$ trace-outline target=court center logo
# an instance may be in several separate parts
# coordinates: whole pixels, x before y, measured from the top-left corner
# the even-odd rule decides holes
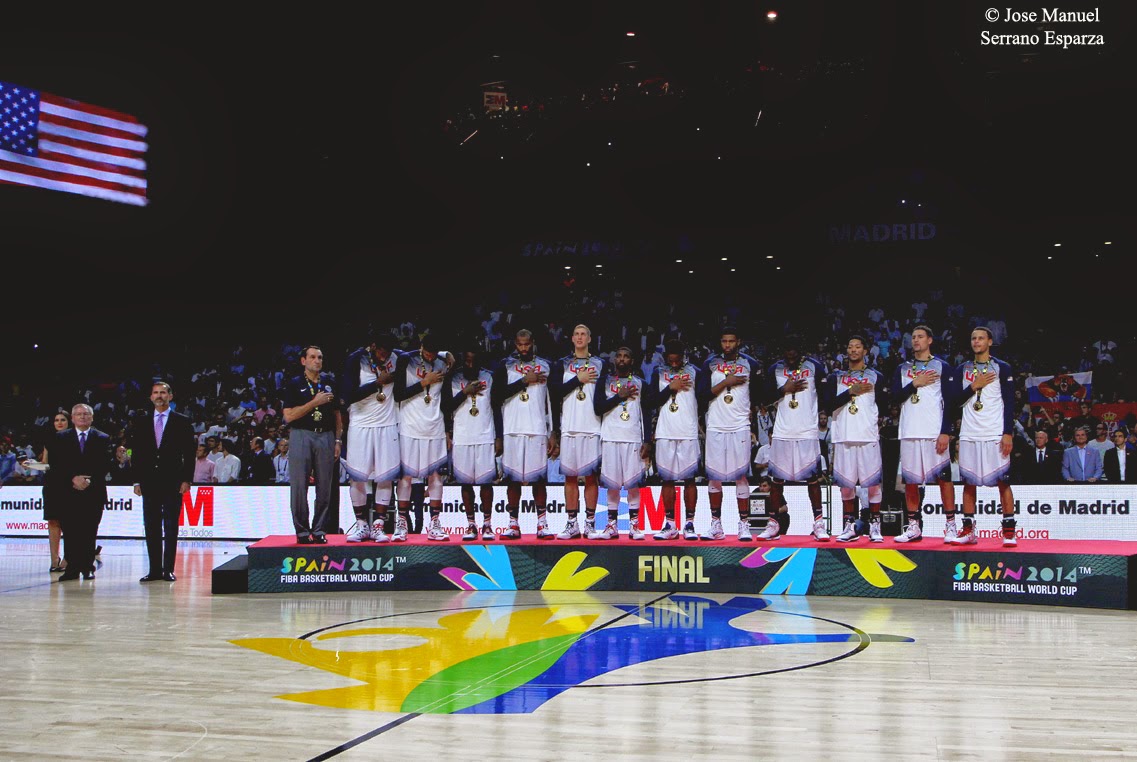
[[[753,677],[823,665],[858,654],[874,642],[914,642],[908,637],[867,633],[854,627],[800,612],[809,603],[796,600],[797,611],[773,611],[770,599],[741,595],[722,602],[703,596],[670,594],[645,604],[607,604],[582,593],[545,593],[541,604],[514,605],[514,593],[472,592],[442,610],[412,612],[334,625],[296,638],[255,638],[230,641],[236,645],[334,674],[356,684],[280,695],[279,699],[327,707],[393,713],[529,714],[568,690],[657,685],[677,682],[667,676],[646,680],[651,671],[629,670],[629,682],[610,676],[615,671],[663,659],[731,649],[794,644],[792,656],[766,660],[749,654],[744,661],[748,671],[688,678],[678,682],[696,682]],[[484,601],[489,605],[458,607]]]

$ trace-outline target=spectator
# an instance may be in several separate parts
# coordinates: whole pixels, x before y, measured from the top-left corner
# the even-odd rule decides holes
[[[1097,426],[1101,423],[1100,419],[1091,413],[1092,408],[1090,401],[1082,401],[1079,406],[1080,414],[1069,420],[1069,425],[1074,429],[1081,428],[1085,428],[1090,432],[1096,432]]]
[[[818,413],[818,437],[822,456],[825,458],[827,463],[831,463],[832,451],[832,445],[831,432],[829,426],[829,414],[827,410],[820,410]]]
[[[277,411],[271,407],[269,402],[266,396],[261,395],[257,406],[253,414],[255,420],[258,425],[262,424],[266,416],[274,417],[277,415]]]
[[[125,446],[120,445],[115,448],[114,459],[107,480],[109,484],[117,486],[132,486],[134,483],[133,470],[131,462],[130,455]]]
[[[226,423],[224,413],[216,413],[213,417],[213,423],[209,426],[205,432],[206,438],[213,437],[219,438],[224,434],[228,432],[228,427]]]
[[[1108,427],[1103,423],[1098,422],[1094,429],[1090,429],[1096,432],[1096,437],[1087,444],[1087,447],[1098,451],[1099,455],[1103,457],[1103,468],[1104,466],[1104,454],[1114,447],[1108,435]]]
[[[232,399],[224,417],[231,429],[233,424],[239,420],[249,412],[243,407],[238,399]]]
[[[13,483],[17,462],[17,456],[12,452],[10,438],[4,437],[0,439],[0,485],[9,483]]]
[[[217,484],[234,484],[239,481],[241,470],[241,460],[229,451],[229,442],[222,438],[219,443],[220,458],[215,461],[215,478]]]
[[[207,453],[207,458],[215,464],[224,457],[221,447],[221,436],[207,436],[205,441]]]
[[[275,480],[276,472],[272,459],[264,449],[263,438],[254,436],[250,441],[250,450],[243,462],[243,473],[242,482],[246,484],[263,485],[272,484]]]
[[[1111,483],[1137,483],[1137,464],[1133,460],[1134,450],[1127,443],[1127,437],[1124,430],[1118,429],[1113,432],[1112,438],[1114,447],[1105,454],[1103,464],[1103,477]]]
[[[1025,484],[1055,484],[1060,481],[1062,465],[1062,456],[1060,452],[1050,446],[1048,433],[1044,430],[1040,429],[1035,432],[1033,445],[1016,453],[1016,459],[1015,464],[1017,468],[1016,480]]]
[[[286,485],[289,484],[289,468],[288,461],[289,439],[282,437],[276,442],[276,453],[273,457],[273,461],[275,476],[274,483]]]
[[[753,458],[753,472],[755,476],[762,480],[766,480],[767,487],[769,484],[767,478],[769,462],[770,445],[767,443],[758,447]]]
[[[215,475],[216,464],[206,456],[210,453],[205,444],[197,444],[194,477],[194,484],[212,484],[216,482]]]
[[[770,442],[770,437],[773,427],[773,417],[770,409],[763,405],[759,405],[756,418],[758,442],[759,446],[768,445]]]
[[[1071,483],[1095,483],[1102,477],[1102,465],[1099,454],[1094,450],[1088,448],[1088,430],[1083,427],[1076,430],[1074,434],[1074,445],[1065,451],[1063,459],[1062,476],[1065,481]]]

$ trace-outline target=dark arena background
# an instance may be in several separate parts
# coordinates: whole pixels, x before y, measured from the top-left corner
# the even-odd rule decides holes
[[[571,753],[638,758],[1026,759],[1136,755],[1133,628],[1137,591],[1137,331],[1132,315],[1135,6],[1128,3],[1001,7],[972,3],[626,3],[191,9],[170,22],[122,7],[85,19],[12,13],[0,51],[0,240],[5,351],[0,367],[0,622],[8,636],[0,758],[324,758],[400,753],[545,760]],[[537,501],[528,485],[521,494],[518,542],[504,542],[509,500],[500,458],[490,513],[494,540],[468,542],[459,483],[445,466],[439,543],[423,534],[422,489],[415,489],[407,543],[346,542],[354,523],[348,470],[340,470],[326,546],[297,545],[282,443],[293,434],[282,415],[301,347],[319,344],[335,384],[369,336],[416,355],[423,340],[458,356],[475,349],[488,369],[512,353],[517,330],[530,329],[541,358],[565,358],[577,323],[591,328],[591,353],[609,362],[623,345],[648,378],[676,339],[696,367],[718,351],[728,325],[763,376],[791,348],[833,373],[846,367],[849,336],[864,336],[868,366],[888,378],[913,355],[912,329],[930,325],[933,352],[953,368],[973,359],[972,330],[985,325],[1014,376],[1010,465],[1018,546],[1003,546],[998,489],[979,486],[975,546],[945,544],[946,510],[934,484],[919,494],[922,543],[897,544],[906,522],[897,407],[882,406],[877,422],[883,466],[883,542],[816,543],[806,486],[785,487],[789,532],[772,542],[738,540],[731,480],[725,484],[725,539],[653,541],[665,519],[661,478],[650,460],[644,487],[598,500],[619,531],[618,540],[537,540]],[[198,440],[220,439],[241,463],[232,481],[196,480],[182,498],[175,580],[137,581],[151,572],[127,424],[151,411],[151,382],[168,381]],[[41,459],[58,412],[86,402],[113,455],[91,579],[70,580],[50,545]],[[753,533],[766,526],[773,399],[751,399]],[[822,517],[834,537],[842,530],[842,500],[823,427]],[[553,532],[567,525],[564,477],[550,476],[547,510]],[[699,471],[693,532],[711,532],[710,483]],[[948,423],[955,500],[962,501],[958,410]],[[1082,433],[1102,468],[1082,471]]]

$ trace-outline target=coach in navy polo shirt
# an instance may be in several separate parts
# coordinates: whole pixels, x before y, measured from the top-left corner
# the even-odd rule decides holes
[[[290,380],[282,390],[284,421],[290,425],[289,472],[292,511],[297,540],[299,544],[325,543],[333,490],[336,486],[335,474],[342,444],[343,422],[330,376],[321,372],[323,364],[323,353],[319,347],[310,345],[301,350],[300,360],[305,373]],[[307,499],[308,477],[314,470],[316,479],[316,506],[310,525]]]

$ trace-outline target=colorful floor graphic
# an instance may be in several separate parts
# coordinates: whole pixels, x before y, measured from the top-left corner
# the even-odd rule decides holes
[[[664,659],[714,651],[792,644],[849,644],[846,650],[827,649],[797,664],[739,674],[707,676],[707,680],[751,677],[820,665],[851,656],[878,642],[914,642],[903,636],[869,634],[850,626],[800,613],[775,611],[769,598],[738,596],[722,601],[690,594],[664,594],[646,604],[608,604],[581,593],[546,594],[546,604],[512,605],[509,593],[465,593],[464,608],[407,613],[336,625],[295,638],[262,638],[235,640],[233,644],[359,681],[356,685],[282,695],[277,698],[328,707],[395,713],[430,713],[507,714],[530,713],[566,691],[623,668]],[[777,626],[762,628],[763,621],[774,623],[770,617],[751,616],[759,611],[777,618]],[[671,681],[665,668],[657,681],[621,684],[652,684]],[[763,660],[747,658],[743,663],[757,667]]]

